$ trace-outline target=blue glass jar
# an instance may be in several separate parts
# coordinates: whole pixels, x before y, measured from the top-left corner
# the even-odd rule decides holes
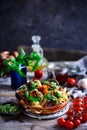
[[[16,90],[16,89],[20,87],[21,85],[26,84],[27,81],[27,77],[24,77],[20,75],[17,71],[12,70],[11,73],[11,85],[12,89]],[[22,72],[26,75],[27,71],[26,66],[21,65],[19,66]]]

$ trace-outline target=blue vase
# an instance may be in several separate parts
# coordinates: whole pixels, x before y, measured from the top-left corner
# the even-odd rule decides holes
[[[27,77],[24,77],[20,75],[17,71],[13,71],[12,69],[11,74],[11,85],[12,89],[16,90],[16,89],[20,87],[21,85],[26,84],[27,80]],[[20,66],[22,72],[26,75],[26,66]]]

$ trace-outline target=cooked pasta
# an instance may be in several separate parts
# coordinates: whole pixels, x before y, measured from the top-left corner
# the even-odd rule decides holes
[[[59,110],[63,107],[68,103],[70,94],[68,90],[62,86],[58,85],[60,84],[52,80],[51,82],[51,80],[45,81],[34,80],[34,81],[29,82],[29,84],[25,85],[24,85],[21,87],[16,91],[17,97],[21,97],[18,100],[20,105],[21,105],[35,113],[36,111],[36,113],[47,114],[53,113]]]

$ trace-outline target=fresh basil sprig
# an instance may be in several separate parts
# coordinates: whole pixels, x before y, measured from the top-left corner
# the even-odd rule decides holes
[[[26,66],[30,66],[31,67],[31,71],[35,71],[40,64],[42,64],[42,57],[36,52],[32,52],[31,54],[27,55],[25,55],[25,52],[21,47],[18,57],[10,59],[5,61],[4,63],[6,67],[6,68],[1,71],[1,77],[4,73],[9,72],[12,70],[16,70],[22,77],[26,77],[26,76],[22,71],[19,66],[21,65]]]

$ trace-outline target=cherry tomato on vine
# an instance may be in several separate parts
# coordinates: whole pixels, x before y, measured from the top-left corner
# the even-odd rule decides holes
[[[83,117],[83,122],[87,122],[87,113],[84,113],[82,119]]]
[[[74,97],[74,102],[83,102],[83,98],[79,97],[75,98]]]
[[[61,117],[57,119],[57,124],[62,127],[66,126],[65,125],[65,121],[66,122],[64,118],[62,117]]]
[[[79,101],[79,102],[76,101],[73,103],[74,107],[83,107],[83,103]]]
[[[67,120],[65,124],[66,129],[71,130],[74,128],[74,123],[72,121],[68,120]]]
[[[78,120],[80,120],[81,123],[83,119],[81,115],[80,117],[79,115]]]
[[[72,116],[73,114],[73,110],[69,109],[67,112],[68,117],[69,116]]]
[[[84,109],[87,109],[87,103],[84,103]]]
[[[68,130],[72,130],[72,129],[77,127],[80,126],[81,123],[85,123],[86,122],[87,124],[87,96],[83,97],[79,97],[75,98],[74,97],[73,104],[71,104],[71,106],[69,110],[68,110],[66,114],[67,114],[67,117],[64,119],[65,118],[61,119],[58,120],[60,120],[59,123],[58,122],[58,121],[56,122],[60,125],[58,126],[63,126],[64,127]],[[64,124],[63,125],[63,120],[64,120]]]
[[[72,121],[74,121],[74,117],[69,115],[66,119],[67,120],[74,122]]]
[[[78,107],[74,107],[74,110],[78,112],[79,113],[83,112],[84,108],[80,106]]]
[[[39,79],[42,78],[43,74],[42,70],[36,70],[34,73],[34,77],[35,79]]]
[[[80,120],[78,119],[74,119],[74,126],[77,127],[81,124]]]
[[[72,77],[73,78],[68,78],[67,81],[67,86],[70,87],[76,86],[76,79]]]
[[[84,97],[84,102],[87,103],[87,96]]]

